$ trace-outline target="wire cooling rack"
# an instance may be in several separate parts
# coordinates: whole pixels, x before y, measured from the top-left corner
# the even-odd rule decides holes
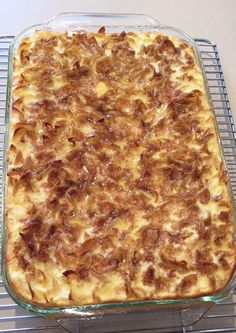
[[[236,134],[222,70],[217,47],[214,43],[204,39],[195,39],[199,47],[203,61],[216,114],[225,156],[232,187],[234,198],[236,201]],[[8,295],[5,289],[0,274],[0,332],[4,333],[9,332],[38,332],[43,331],[44,333],[55,332],[61,333],[65,330],[58,326],[54,320],[43,318],[22,308],[14,303]],[[172,333],[185,333],[189,332],[196,333],[217,333],[236,332],[236,290],[234,294],[231,298],[216,305],[196,324],[190,327],[185,327],[173,329],[155,329],[148,332],[152,333],[157,333],[161,332]],[[13,36],[0,36],[0,196],[1,193],[3,150],[4,118],[7,76],[8,54],[8,49]]]

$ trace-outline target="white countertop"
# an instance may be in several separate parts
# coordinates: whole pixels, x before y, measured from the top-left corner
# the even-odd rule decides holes
[[[45,22],[53,16],[61,12],[116,12],[139,13],[150,15],[162,23],[178,28],[188,33],[193,37],[200,37],[209,39],[217,44],[222,64],[231,105],[233,111],[235,122],[236,120],[236,95],[234,87],[236,83],[236,13],[236,0],[83,0],[12,0],[8,1],[0,0],[0,35],[9,34],[16,34],[25,28],[34,24]]]

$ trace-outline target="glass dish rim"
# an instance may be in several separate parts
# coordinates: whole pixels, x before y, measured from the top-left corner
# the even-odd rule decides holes
[[[117,13],[100,13],[78,12],[64,12],[56,15],[45,23],[33,25],[25,29],[14,38],[9,48],[6,102],[4,132],[4,144],[2,192],[2,258],[1,265],[4,284],[8,292],[14,301],[23,307],[43,315],[63,314],[78,315],[79,312],[83,314],[92,311],[100,311],[109,309],[114,311],[121,308],[125,311],[129,307],[134,307],[134,310],[138,310],[138,307],[145,306],[160,306],[181,305],[186,304],[190,305],[202,302],[212,302],[216,303],[229,296],[233,291],[236,285],[236,275],[234,271],[225,287],[213,294],[203,296],[188,298],[177,298],[149,300],[133,301],[115,302],[81,305],[53,306],[42,306],[20,298],[14,291],[9,282],[7,272],[5,261],[5,251],[7,239],[7,233],[5,219],[5,204],[7,181],[7,152],[9,140],[9,124],[11,109],[12,83],[13,73],[13,65],[14,49],[19,41],[29,33],[39,29],[57,31],[51,24],[56,20],[67,16],[74,15],[81,17],[87,17],[91,19],[95,17],[108,18],[128,18],[133,17],[143,18],[151,23],[145,27],[149,28],[152,27],[153,31],[162,32],[167,35],[167,31],[175,33],[181,36],[193,49],[204,79],[205,90],[211,109],[213,115],[220,153],[225,169],[227,170],[225,159],[221,142],[215,111],[211,97],[205,72],[199,49],[194,40],[186,33],[178,29],[162,24],[153,18],[143,14]],[[233,209],[234,221],[234,226],[236,224],[235,202],[233,196],[230,180],[227,185]],[[133,28],[144,27],[144,24],[139,25],[134,25]],[[122,25],[124,29],[132,26]],[[86,28],[86,24],[81,25]],[[108,27],[110,25],[103,24]],[[94,26],[98,26],[96,23]],[[115,26],[120,27],[116,24]]]

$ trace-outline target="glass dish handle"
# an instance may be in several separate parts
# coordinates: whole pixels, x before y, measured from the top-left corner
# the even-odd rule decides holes
[[[55,16],[46,23],[46,27],[59,31],[65,31],[65,29],[69,31],[76,30],[82,27],[87,26],[99,26],[118,27],[125,26],[123,27],[132,26],[154,26],[158,29],[161,25],[158,21],[151,17],[141,14],[128,14],[90,13],[64,12],[66,13],[61,13]]]
[[[213,304],[212,302],[205,302],[204,304],[200,303],[188,306],[187,304],[181,308],[177,306],[164,308],[160,307],[157,311],[145,311],[138,313],[125,313],[119,312],[112,314],[105,314],[101,313],[84,315],[78,312],[78,315],[74,317],[66,317],[57,319],[57,323],[68,332],[73,333],[94,333],[92,332],[101,333],[135,332],[137,332],[143,329],[147,332],[162,328],[168,328],[173,330],[177,328],[186,327],[192,325],[202,318],[206,312],[210,309]],[[74,314],[76,315],[76,309]]]

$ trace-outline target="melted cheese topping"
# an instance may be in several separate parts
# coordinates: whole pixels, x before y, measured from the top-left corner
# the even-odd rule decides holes
[[[235,247],[233,238],[232,207],[227,188],[227,178],[220,154],[212,113],[206,97],[202,75],[192,49],[180,40],[157,33],[136,33],[107,34],[102,29],[97,33],[79,31],[72,34],[38,31],[31,37],[23,40],[15,57],[13,99],[10,136],[7,202],[7,268],[10,282],[18,296],[30,302],[46,306],[91,304],[104,302],[191,297],[213,293],[223,288],[231,278],[235,265]]]

